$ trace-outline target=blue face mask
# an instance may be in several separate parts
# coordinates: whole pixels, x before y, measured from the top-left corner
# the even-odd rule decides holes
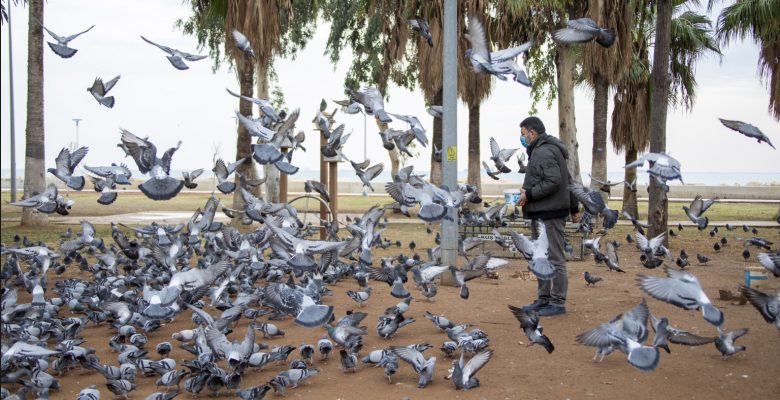
[[[528,148],[529,144],[526,140],[524,136],[521,136],[520,141],[521,145],[525,148]]]

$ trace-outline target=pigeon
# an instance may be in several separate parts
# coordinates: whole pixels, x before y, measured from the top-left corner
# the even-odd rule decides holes
[[[577,336],[576,340],[579,344],[598,348],[594,358],[600,361],[616,349],[628,354],[628,362],[633,366],[644,371],[653,371],[657,366],[660,359],[660,354],[657,348],[641,345],[648,338],[647,324],[650,313],[644,298],[641,303],[624,314],[620,314],[610,321]]]
[[[182,172],[182,177],[184,181],[184,187],[191,189],[195,189],[199,185],[195,181],[205,170],[201,168],[199,168],[189,172],[185,171]]]
[[[510,173],[511,170],[505,163],[511,159],[511,157],[520,149],[501,149],[495,139],[492,136],[490,139],[490,147],[491,155],[490,159],[494,162],[496,169],[501,173]]]
[[[91,173],[104,178],[111,178],[114,183],[118,184],[127,185],[131,184],[129,179],[132,177],[132,173],[128,167],[124,164],[118,164],[113,163],[109,166],[95,167],[91,167],[87,165],[84,165],[84,169]],[[123,147],[123,144],[119,145]]]
[[[371,186],[371,181],[375,178],[380,174],[381,174],[384,168],[384,163],[379,163],[363,170],[358,168],[353,165],[355,168],[355,173],[362,183],[363,187],[368,187],[373,193],[374,189],[372,185]]]
[[[228,179],[231,174],[242,164],[249,160],[247,156],[243,158],[239,159],[232,163],[226,165],[222,159],[217,159],[214,167],[212,170],[218,182],[217,189],[224,194],[231,194],[236,188],[236,184]]]
[[[665,186],[665,182],[673,180],[679,180],[682,182],[681,170],[681,165],[679,161],[662,152],[660,153],[648,153],[639,158],[635,161],[624,166],[625,169],[638,167],[644,165],[646,161],[649,165],[648,173],[662,184],[668,193],[668,186]]]
[[[742,286],[740,289],[741,292],[747,299],[760,313],[767,323],[774,324],[780,335],[780,290],[777,290],[774,295],[764,293],[754,288]]]
[[[697,194],[693,201],[691,203],[689,207],[683,206],[682,207],[686,215],[691,221],[697,225],[698,230],[704,230],[708,224],[708,218],[702,216],[706,210],[710,207],[717,201],[718,197],[708,200],[703,200],[702,196]]]
[[[466,363],[464,363],[464,353],[462,352],[459,360],[453,362],[453,367],[452,380],[456,390],[467,390],[478,387],[480,386],[480,382],[475,376],[477,372],[489,362],[493,354],[493,350],[491,349],[476,354]]]
[[[157,201],[164,200],[168,200],[176,196],[183,189],[184,182],[171,177],[170,172],[172,157],[182,143],[178,142],[177,146],[166,150],[161,159],[157,157],[157,149],[155,145],[147,139],[142,139],[124,129],[120,128],[122,135],[121,140],[122,144],[126,146],[141,173],[150,175],[150,179],[139,185],[139,189],[149,198]]]
[[[761,252],[757,254],[757,258],[760,264],[770,272],[776,277],[780,277],[780,253],[765,253]]]
[[[420,33],[421,37],[425,39],[430,47],[433,47],[433,39],[430,32],[428,23],[425,19],[421,18],[415,18],[407,21],[410,25],[413,30]]]
[[[419,375],[418,388],[425,388],[433,378],[435,366],[437,359],[435,356],[425,359],[424,355],[419,351],[415,349],[407,347],[390,347],[390,350],[395,353],[398,358],[410,364],[415,372]]]
[[[552,353],[555,348],[554,346],[547,336],[542,333],[543,331],[539,323],[539,317],[536,311],[524,308],[519,308],[508,304],[508,307],[517,320],[521,323],[521,328],[529,340],[528,346],[535,344],[539,344],[543,346],[548,353]]]
[[[499,179],[500,172],[498,171],[493,171],[489,165],[484,161],[482,161],[483,168],[484,168],[487,175],[494,180],[499,180],[500,178]]]
[[[540,279],[551,279],[556,273],[555,267],[551,264],[548,258],[548,248],[549,246],[546,228],[543,221],[539,220],[537,225],[538,233],[538,238],[532,241],[523,235],[513,231],[510,232],[511,237],[514,244],[515,248],[522,252],[523,256],[529,261],[529,270],[535,274]]]
[[[667,278],[639,275],[637,281],[642,290],[657,299],[687,310],[701,309],[705,320],[714,326],[719,327],[723,324],[724,318],[724,314],[714,306],[702,289],[698,280],[692,273],[665,268]]]
[[[311,180],[307,180],[304,184],[304,189],[306,193],[316,192],[321,195],[324,201],[328,203],[330,202],[329,194],[327,188],[321,182]]]
[[[603,225],[605,229],[611,229],[616,224],[618,217],[618,211],[609,209],[604,200],[599,193],[589,188],[584,187],[583,185],[575,182],[568,185],[570,192],[574,194],[583,205],[587,212],[593,215],[601,214],[604,218]]]
[[[373,115],[382,122],[389,123],[393,121],[387,113],[384,109],[383,97],[377,88],[370,87],[365,87],[357,91],[350,90],[350,100],[361,104],[364,108],[366,115]]]
[[[594,287],[597,282],[604,280],[602,278],[594,275],[592,275],[587,271],[585,271],[584,276],[586,283],[587,281],[586,286],[594,285]]]
[[[237,48],[253,59],[256,59],[256,56],[248,39],[242,33],[237,30],[232,30],[232,36],[236,44]]]
[[[605,48],[609,48],[614,42],[616,38],[613,28],[602,28],[593,20],[589,18],[578,18],[580,19],[570,20],[566,23],[567,27],[554,31],[552,36],[555,41],[563,43],[586,43],[595,39],[597,43]]]
[[[427,111],[429,115],[433,116],[435,118],[442,118],[443,114],[443,106],[439,105],[431,105],[425,110]]]
[[[128,399],[128,393],[137,388],[137,385],[125,379],[119,379],[113,380],[107,380],[106,386],[111,392],[118,396],[122,396]]]
[[[320,353],[323,360],[328,358],[329,354],[332,352],[333,346],[332,342],[328,339],[327,338],[323,338],[318,341],[317,348]]]
[[[98,390],[96,385],[93,384],[81,390],[76,397],[76,400],[100,400],[100,391]]]
[[[262,99],[246,96],[241,95],[234,92],[229,89],[226,89],[229,94],[233,96],[250,102],[256,104],[259,108],[263,115],[270,119],[270,121],[276,123],[281,122],[281,119],[278,114],[272,103],[266,99]],[[242,116],[240,113],[236,113],[240,121],[245,127],[248,125],[242,120]],[[247,129],[251,131],[251,130],[248,126]],[[265,140],[271,140],[269,138]],[[259,135],[257,136],[264,137]]]
[[[605,263],[610,271],[622,272],[625,273],[625,271],[620,268],[615,246],[612,242],[607,242],[606,247],[607,250],[606,255]]]
[[[699,264],[702,264],[706,265],[710,260],[708,257],[702,254],[697,253],[697,260]]]
[[[713,343],[716,337],[703,337],[681,329],[671,326],[666,316],[658,319],[651,312],[650,317],[651,325],[656,334],[653,345],[664,349],[667,353],[671,353],[668,343],[690,346],[698,346]]]
[[[514,74],[514,72],[505,62],[514,60],[517,56],[526,52],[531,48],[533,42],[529,41],[513,48],[504,49],[494,52],[490,52],[484,27],[476,15],[472,13],[468,18],[468,32],[465,36],[469,42],[471,47],[465,51],[465,56],[470,62],[475,72],[489,74],[493,75],[497,78],[504,81],[508,79],[505,74]]]
[[[141,35],[141,37],[144,41],[158,48],[168,54],[166,57],[174,68],[178,70],[185,70],[190,67],[183,61],[188,61],[192,62],[204,59],[208,57],[207,55],[195,55],[165,46],[153,42]]]
[[[356,292],[351,290],[346,292],[347,296],[353,300],[358,303],[359,307],[362,307],[364,302],[365,302],[371,297],[372,288],[368,287],[361,291]]]
[[[68,46],[69,42],[75,39],[79,36],[93,29],[95,25],[90,26],[89,28],[79,33],[67,36],[60,36],[50,30],[41,24],[42,28],[58,43],[47,42],[52,51],[59,56],[63,58],[70,58],[79,51]]]
[[[757,139],[758,143],[765,142],[769,145],[775,150],[775,147],[768,138],[760,129],[756,127],[751,124],[739,121],[719,119],[723,125],[748,137]]]
[[[260,386],[256,386],[241,390],[237,391],[236,395],[243,400],[262,400],[267,392],[271,390],[271,386],[267,384]]]
[[[45,191],[41,193],[33,195],[25,199],[10,203],[11,205],[26,208],[35,208],[37,211],[49,214],[56,212],[62,214],[64,211],[67,215],[67,209],[70,209],[75,202],[70,199],[65,200],[63,196],[59,195],[56,186],[52,183],[50,183]]]
[[[121,75],[116,76],[116,77],[105,83],[104,83],[102,79],[98,77],[96,77],[91,87],[88,87],[87,90],[98,102],[100,104],[108,108],[113,108],[115,101],[114,96],[107,96],[108,92],[115,86],[119,79],[120,79]]]
[[[599,190],[608,194],[608,195],[611,194],[611,188],[614,186],[624,183],[623,181],[617,182],[614,183],[609,180],[605,181],[602,181],[598,179],[593,177],[592,175],[588,174],[588,175],[593,183],[594,182],[600,185]]]
[[[83,146],[71,152],[69,148],[63,148],[55,159],[56,168],[50,168],[46,170],[65,183],[69,188],[80,191],[85,187],[85,177],[78,177],[73,175],[77,166],[89,151],[89,147]]]
[[[715,346],[721,353],[724,358],[727,358],[739,352],[745,351],[747,347],[736,345],[735,341],[749,332],[749,328],[742,328],[731,331],[725,332],[718,327],[719,336],[715,340]]]
[[[422,124],[417,117],[409,115],[402,115],[391,113],[387,113],[394,117],[409,124],[411,132],[413,132],[415,137],[422,146],[426,147],[428,143],[428,140],[425,134],[426,133],[425,129]]]
[[[404,315],[400,313],[392,316],[379,316],[377,327],[376,327],[378,336],[384,339],[390,339],[400,328],[410,324],[416,322],[413,318],[407,318],[403,316]]]
[[[670,259],[674,259],[671,254],[663,244],[664,238],[667,232],[663,232],[657,236],[649,240],[645,236],[638,232],[635,233],[637,247],[641,251],[651,260],[656,254],[663,253]]]

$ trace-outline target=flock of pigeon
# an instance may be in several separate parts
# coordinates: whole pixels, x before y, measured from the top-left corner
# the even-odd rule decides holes
[[[337,282],[355,280],[358,287],[345,293],[359,308],[372,297],[371,284],[385,283],[398,302],[377,316],[376,334],[385,341],[416,320],[409,316],[413,289],[429,300],[438,294],[437,277],[450,273],[463,300],[470,298],[467,282],[508,264],[487,254],[468,255],[483,239],[461,238],[457,252],[467,260],[463,266],[442,265],[440,247],[429,249],[426,260],[417,254],[375,259],[372,250],[402,245],[381,236],[387,226],[386,209],[396,209],[405,214],[419,204],[418,218],[430,223],[451,217],[456,209],[460,223],[498,227],[521,216],[507,204],[491,205],[479,213],[462,206],[483,201],[472,185],[433,186],[410,167],[401,169],[384,188],[396,204],[373,207],[354,220],[324,222],[328,240],[310,240],[320,229],[303,223],[293,205],[269,202],[252,194],[251,187],[262,183],[238,176],[239,185],[229,178],[247,158],[228,163],[218,159],[213,168],[221,193],[240,192],[245,202],[243,210],[221,207],[228,216],[258,227],[247,233],[213,220],[221,205],[213,194],[185,225],[112,226],[110,243],[97,235],[93,225],[83,220],[80,232],[66,231],[57,250],[21,237],[2,247],[2,393],[2,398],[12,398],[7,385],[19,384],[18,399],[30,392],[43,399],[61,386],[54,374],[64,377],[76,370],[92,370],[104,376],[107,390],[126,399],[137,388],[136,375],[157,376],[156,386],[166,388],[146,399],[172,399],[182,392],[234,393],[242,399],[261,399],[271,390],[280,395],[321,372],[314,361],[325,362],[337,347],[343,372],[357,372],[360,363],[377,365],[391,382],[402,360],[419,376],[418,387],[426,387],[435,376],[437,357],[424,355],[434,346],[427,343],[396,344],[362,355],[366,313],[352,310],[338,319],[326,297],[343,295],[328,287]],[[682,251],[676,262],[679,269],[664,267],[667,277],[638,276],[639,287],[653,298],[690,310],[701,309],[705,320],[717,328],[718,336],[708,338],[671,326],[667,318],[652,315],[646,302],[577,337],[579,343],[597,348],[596,357],[602,359],[616,350],[625,353],[631,366],[648,371],[658,367],[661,349],[669,352],[669,343],[693,346],[712,342],[725,357],[745,349],[734,343],[748,329],[724,330],[725,315],[712,304],[695,276],[686,270],[688,255]],[[259,105],[261,118],[238,114],[239,122],[261,142],[251,146],[252,159],[288,174],[297,172],[291,156],[304,142],[303,132],[293,133],[299,112],[277,112],[269,101],[228,93]],[[448,376],[456,389],[472,389],[481,385],[476,375],[494,355],[486,331],[427,312],[423,315],[447,337],[439,347],[444,357],[453,358]],[[185,187],[193,189],[202,170],[185,172],[180,180],[170,176],[172,158],[181,142],[159,156],[155,144],[122,128],[120,147],[148,177],[138,188],[153,200],[170,200]],[[417,117],[386,112],[381,92],[365,87],[338,103],[346,113],[364,112],[388,123],[396,119],[408,124],[408,130],[383,130],[383,145],[405,151],[413,140],[427,146],[425,130]],[[513,59],[530,48],[531,43],[491,53],[478,17],[469,16],[469,59],[475,71],[530,85],[530,80]],[[597,263],[621,273],[616,241],[607,241],[603,255],[600,243],[619,218],[598,192],[576,184],[569,187],[586,209],[579,229],[592,234],[595,218],[602,217],[604,229],[586,242]],[[504,248],[513,247],[528,260],[529,270],[541,279],[549,279],[555,271],[547,258],[548,241],[543,223],[535,240],[514,231],[508,238],[494,230],[496,242]],[[97,167],[85,166],[104,206],[116,201],[116,185],[130,184],[131,172],[124,164]],[[645,268],[655,268],[674,258],[664,244],[664,234],[648,239],[636,218],[626,214],[638,231],[626,241],[635,242]],[[345,157],[341,150],[349,136],[323,103],[313,121],[328,143],[320,149],[325,157]],[[593,40],[608,48],[615,35],[588,19],[579,19],[553,34],[556,40],[577,43]],[[82,190],[86,182],[75,170],[89,150],[85,147],[72,151],[63,148],[50,172],[73,190]],[[324,336],[315,343],[271,345],[258,342],[256,336],[281,341],[286,333],[272,322],[289,316],[300,328],[320,330]],[[552,353],[555,347],[542,328],[536,311],[509,305],[529,341]],[[650,153],[625,168],[651,164],[647,172],[661,183],[680,178],[680,164],[668,155]],[[13,204],[66,215],[74,204],[50,184],[46,191]],[[780,332],[780,292],[770,295],[745,286],[743,294]],[[89,323],[106,326],[114,334],[107,340],[117,359],[98,359],[94,346],[80,335]],[[259,386],[248,386],[242,378],[248,369],[288,363],[289,367]],[[503,149],[491,138],[491,176],[511,172],[506,164],[518,149]],[[701,232],[709,225],[704,213],[715,201],[698,198],[684,211]],[[203,58],[142,39],[166,52],[169,61],[176,69],[187,69],[186,62]],[[362,183],[369,187],[384,165],[350,161]],[[115,100],[107,94],[119,77],[104,84],[99,78],[89,90],[102,105],[113,106]],[[174,333],[168,342],[154,335],[162,325],[190,318],[192,327]],[[77,52],[67,44],[79,34],[62,38],[49,32],[58,41],[49,45],[56,54],[68,58]],[[780,253],[758,253],[760,263],[780,278]],[[79,392],[78,400],[98,400],[102,392],[94,385]],[[236,45],[250,57],[255,57],[247,38],[234,30]],[[429,44],[433,44],[424,19],[409,21]],[[174,341],[191,355],[186,361],[169,358]],[[304,187],[330,201],[325,186],[309,180]],[[228,338],[243,318],[249,321],[241,341]],[[769,249],[772,243],[757,236],[745,240],[745,245]],[[77,267],[80,278],[48,280]],[[585,272],[585,281],[594,285],[603,279]],[[644,345],[649,336],[648,321],[656,333],[652,345]],[[758,137],[743,125],[732,126],[748,136]],[[441,107],[431,106],[429,114],[440,117]],[[340,239],[340,224],[348,233]],[[697,253],[700,264],[709,259]]]

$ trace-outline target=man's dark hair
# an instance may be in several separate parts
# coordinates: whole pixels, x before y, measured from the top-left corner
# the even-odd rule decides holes
[[[529,130],[534,130],[538,134],[544,134],[546,131],[545,127],[541,119],[535,116],[531,116],[524,119],[520,124],[520,128],[525,128]]]

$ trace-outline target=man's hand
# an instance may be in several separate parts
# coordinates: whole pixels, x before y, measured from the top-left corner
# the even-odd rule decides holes
[[[525,191],[522,191],[521,195],[518,201],[518,205],[520,206],[524,206],[527,202],[528,201],[526,196]]]
[[[571,215],[571,219],[573,223],[579,223],[581,217],[580,213],[576,213],[576,214]]]

